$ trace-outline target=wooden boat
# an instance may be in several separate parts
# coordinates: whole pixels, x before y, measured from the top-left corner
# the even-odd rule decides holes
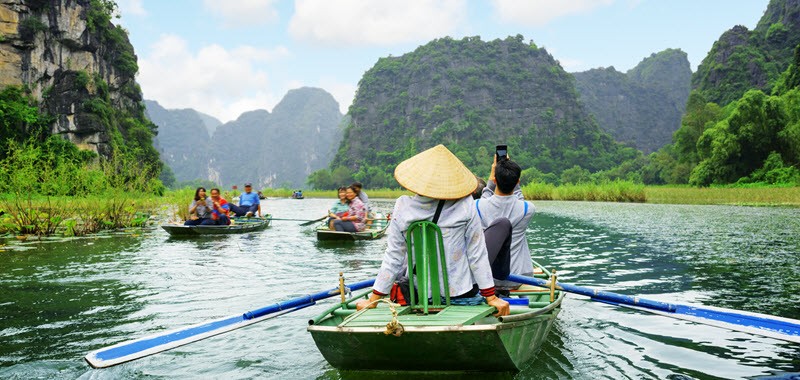
[[[384,236],[388,228],[388,221],[384,221],[385,223],[376,224],[360,232],[346,232],[330,230],[327,224],[319,226],[316,231],[318,241],[347,241],[370,240],[375,240]]]
[[[391,306],[380,302],[376,308],[356,311],[355,304],[358,298],[369,294],[369,290],[326,311],[309,322],[308,330],[325,359],[334,367],[344,370],[390,371],[442,371],[449,372],[482,371],[494,372],[517,371],[536,354],[545,340],[559,312],[565,293],[552,289],[523,288],[512,293],[514,303],[527,303],[527,306],[512,306],[511,315],[498,318],[492,316],[496,309],[485,304],[468,306],[442,301],[441,294],[447,294],[447,281],[444,275],[444,293],[439,291],[439,275],[435,267],[439,265],[435,258],[408,260],[415,263],[420,301],[411,300],[412,306]],[[550,273],[536,262],[535,276],[550,277]],[[447,273],[443,266],[440,271]]]
[[[271,215],[265,215],[265,218],[250,218],[238,217],[232,218],[231,225],[192,226],[176,225],[167,224],[160,226],[172,236],[187,236],[210,235],[219,235],[236,234],[262,230],[268,227],[271,221]]]

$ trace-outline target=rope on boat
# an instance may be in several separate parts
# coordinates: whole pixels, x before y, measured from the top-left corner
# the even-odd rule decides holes
[[[344,319],[341,325],[343,325],[367,311],[374,304],[381,302],[387,303],[388,306],[392,314],[392,318],[390,322],[386,324],[386,328],[384,332],[385,335],[392,335],[398,337],[404,333],[404,327],[398,320],[398,314],[395,307],[402,306],[387,299],[381,298],[367,304],[363,309],[356,312]]]

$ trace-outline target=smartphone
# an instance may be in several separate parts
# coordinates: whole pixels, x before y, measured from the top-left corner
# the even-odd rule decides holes
[[[497,161],[503,160],[504,159],[508,159],[507,154],[507,145],[497,145],[496,147],[496,151]]]

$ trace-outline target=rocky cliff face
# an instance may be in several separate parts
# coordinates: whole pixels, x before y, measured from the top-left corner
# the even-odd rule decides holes
[[[616,140],[628,143],[646,153],[652,152],[669,143],[673,134],[680,126],[680,122],[690,91],[691,70],[686,53],[673,49],[669,49],[644,59],[634,68],[625,73],[618,72],[613,67],[596,69],[573,74],[576,79],[576,84],[581,100],[596,119],[601,128],[611,133]]]
[[[749,89],[759,89],[769,93],[782,72],[787,69],[792,59],[794,49],[800,42],[800,0],[771,0],[765,13],[760,20],[755,30],[751,31],[739,24],[726,32],[717,40],[692,77],[692,88],[700,91],[707,100],[723,105],[738,99]]]
[[[158,126],[159,133],[156,140],[161,159],[171,168],[177,181],[188,181],[210,178],[210,164],[212,149],[210,129],[214,129],[222,124],[219,120],[191,109],[174,109],[168,110],[162,107],[156,101],[145,100],[146,112],[151,121]]]
[[[289,91],[270,113],[263,109],[242,114],[237,120],[221,125],[214,131],[210,179],[222,185],[241,185],[245,182],[252,182],[256,187],[302,187],[309,174],[328,165],[341,139],[342,131],[339,125],[342,118],[338,104],[330,94],[319,88],[302,88]]]
[[[14,85],[27,87],[44,110],[55,117],[51,133],[61,135],[83,149],[90,149],[106,157],[112,153],[115,138],[119,144],[126,139],[130,125],[120,120],[132,117],[155,133],[154,129],[144,118],[141,91],[134,78],[138,68],[135,55],[124,30],[110,22],[114,4],[105,0],[1,0],[0,5],[0,86]]]
[[[432,41],[402,56],[381,58],[362,78],[349,113],[352,119],[345,132],[345,136],[330,169],[342,166],[350,169],[356,178],[371,187],[396,186],[391,176],[395,166],[404,159],[437,144],[444,144],[477,174],[487,174],[496,144],[507,144],[512,157],[525,168],[534,167],[544,172],[559,172],[576,164],[593,171],[605,169],[619,157],[620,148],[609,135],[601,131],[579,102],[573,79],[546,50],[517,36],[486,42],[477,37],[467,37],[461,40],[445,38]]]

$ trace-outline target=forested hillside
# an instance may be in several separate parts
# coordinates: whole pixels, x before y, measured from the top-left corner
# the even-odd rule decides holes
[[[755,88],[770,94],[776,81],[791,63],[794,48],[800,41],[800,0],[772,0],[753,32],[740,25],[736,26],[726,32],[716,41],[692,78],[692,88],[696,90],[708,101],[723,106],[742,97],[745,92]]]
[[[744,27],[738,26],[725,33],[715,44],[693,77],[692,82],[695,89],[691,93],[681,127],[675,134],[673,143],[652,155],[643,170],[644,181],[651,183],[689,183],[698,185],[741,183],[800,184],[800,74],[798,70],[800,64],[800,0],[772,0],[755,30],[751,33]]]
[[[624,160],[639,154],[635,149],[624,147],[599,128],[578,100],[574,80],[547,51],[519,36],[486,42],[477,37],[469,37],[459,40],[448,38],[437,39],[402,56],[381,58],[361,79],[355,99],[349,110],[350,121],[345,132],[345,136],[327,173],[318,172],[308,180],[319,188],[318,179],[338,173],[341,178],[347,173],[371,187],[397,187],[392,176],[394,167],[403,159],[442,142],[476,173],[488,174],[495,144],[508,143],[511,156],[524,167],[535,168],[544,173],[559,173],[576,165],[592,171],[607,169]]]
[[[619,72],[612,67],[594,69],[574,74],[581,101],[596,119],[601,128],[609,132],[618,141],[628,143],[646,153],[650,153],[671,142],[672,135],[680,126],[680,122],[690,90],[691,71],[686,53],[677,49],[668,49],[646,58],[635,67],[626,73]]]

